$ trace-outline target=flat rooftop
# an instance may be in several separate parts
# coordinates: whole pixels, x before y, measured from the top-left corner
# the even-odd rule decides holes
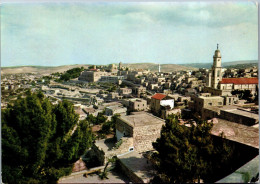
[[[244,125],[232,122],[218,118],[214,118],[213,121],[213,127],[211,133],[216,136],[220,136],[221,132],[223,132],[226,139],[237,142],[243,144],[259,149],[259,129],[257,128]]]
[[[156,171],[154,169],[151,163],[141,154],[134,151],[133,151],[126,154],[119,156],[118,157],[122,164],[123,164],[133,173],[140,179],[145,183],[148,183],[153,177]]]
[[[215,112],[220,113],[220,107],[211,106],[209,107],[205,107],[204,109],[210,110]]]
[[[122,116],[118,119],[120,119],[128,124],[133,127],[144,126],[152,125],[157,124],[162,124],[166,122],[162,119],[152,115],[152,114],[144,112],[142,113],[138,113],[131,115],[126,116]]]
[[[123,109],[127,109],[120,104],[120,106],[116,105],[112,106],[107,106],[106,108],[113,110]]]
[[[221,110],[234,114],[235,114],[246,117],[251,118],[258,120],[259,119],[259,115],[251,112],[250,111],[242,110],[235,108],[229,108],[231,109],[225,108],[221,108]]]
[[[213,96],[207,97],[203,96],[199,96],[199,98],[206,99],[223,99],[223,97],[217,96]]]

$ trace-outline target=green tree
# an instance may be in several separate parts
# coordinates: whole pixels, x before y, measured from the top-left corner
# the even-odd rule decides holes
[[[100,114],[99,112],[96,118],[96,124],[101,124],[106,122],[107,120],[107,118],[104,114],[104,112],[100,112]]]
[[[159,182],[182,183],[199,181],[212,172],[213,165],[216,164],[218,165],[226,161],[232,153],[228,147],[224,143],[219,145],[214,145],[214,141],[210,133],[212,127],[212,123],[204,122],[191,123],[191,127],[188,127],[180,125],[177,117],[172,117],[172,116],[167,119],[166,124],[162,129],[161,133],[161,137],[153,144],[154,148],[159,152],[154,155],[154,157],[157,163],[158,169],[161,174],[154,178],[154,182]],[[214,159],[218,158],[218,164]]]
[[[250,90],[234,90],[233,92],[232,90],[232,95],[238,95],[238,98],[241,99],[247,100],[248,102],[252,102],[252,98],[253,96]]]
[[[108,175],[108,171],[114,169],[114,166],[112,166],[112,167],[108,169],[108,166],[111,162],[113,165],[116,161],[116,156],[115,156],[111,158],[108,158],[108,160],[103,170],[104,171],[99,174],[100,179],[103,179],[101,180],[105,179],[109,179],[107,175]]]
[[[89,114],[86,119],[89,123],[95,125],[97,120],[96,121],[96,117],[94,116],[95,115]]]
[[[87,121],[78,122],[78,115],[74,113],[73,105],[67,101],[63,101],[56,105],[52,105],[50,101],[41,93],[32,93],[28,91],[25,98],[18,97],[18,98],[13,105],[8,105],[7,109],[2,111],[2,136],[3,182],[10,183],[53,183],[57,181],[59,177],[69,174],[72,168],[72,163],[75,162],[84,151],[91,146],[92,139],[92,135]]]
[[[78,78],[79,77],[81,73],[84,69],[82,66],[81,68],[77,67],[79,68],[74,68],[66,71],[65,73],[60,76],[60,80],[68,81],[69,80],[74,78]]]

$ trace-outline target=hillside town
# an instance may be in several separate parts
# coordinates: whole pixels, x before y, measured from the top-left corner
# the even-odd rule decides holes
[[[95,140],[94,144],[75,164],[71,175],[60,178],[59,183],[97,183],[99,179],[92,175],[101,168],[103,169],[110,159],[116,157],[118,170],[108,174],[109,179],[100,181],[109,183],[147,183],[151,182],[157,172],[154,166],[154,161],[151,156],[155,151],[153,144],[161,135],[161,130],[168,118],[173,116],[177,117],[180,125],[189,127],[191,122],[200,120],[213,123],[211,134],[215,137],[229,141],[235,148],[235,152],[239,154],[230,169],[216,177],[213,182],[228,183],[258,182],[259,141],[258,67],[254,67],[239,69],[222,67],[222,56],[217,44],[217,49],[213,52],[212,65],[211,69],[199,68],[200,69],[169,72],[163,72],[159,63],[157,72],[152,72],[148,70],[125,67],[123,63],[106,65],[91,65],[87,68],[82,69],[78,77],[67,80],[59,80],[62,73],[53,73],[49,75],[43,75],[35,73],[7,74],[1,76],[1,109],[7,108],[8,104],[16,100],[19,95],[23,97],[25,90],[42,91],[47,98],[54,104],[65,99],[73,104],[75,112],[79,115],[80,120],[85,120],[97,119],[96,123],[90,124]],[[87,158],[90,154],[98,161],[90,164]],[[243,173],[249,173],[246,182]],[[112,129],[111,122],[115,124]],[[113,163],[107,166],[112,167]]]

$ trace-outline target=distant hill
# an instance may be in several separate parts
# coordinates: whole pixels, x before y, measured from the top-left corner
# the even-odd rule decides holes
[[[2,67],[1,70],[1,75],[6,74],[10,74],[29,73],[48,74],[54,73],[57,72],[63,72],[73,68],[80,67],[89,68],[87,67],[91,65],[84,65],[80,64],[78,65],[74,65],[54,66],[55,67],[47,66],[24,66],[6,67]],[[123,64],[123,66],[136,69],[149,69],[153,72],[158,71],[158,64],[152,63],[134,63],[132,64]],[[161,71],[164,72],[171,72],[179,70],[196,70],[195,68],[187,66],[183,66],[174,64],[161,64]]]
[[[233,65],[225,66],[225,68],[230,68],[241,69],[248,68],[257,67],[258,69],[258,63],[247,63],[245,64],[239,64]]]
[[[6,74],[12,74],[27,73],[47,74],[49,74],[57,72],[63,72],[73,68],[80,67],[88,68],[89,65],[85,65],[80,64],[76,65],[72,65],[56,66],[24,66],[6,67],[1,67],[1,75]]]
[[[246,60],[242,61],[236,61],[226,62],[222,62],[222,67],[231,67],[231,66],[244,64],[246,66],[245,64],[258,64],[258,60]],[[212,63],[190,63],[188,64],[182,64],[180,65],[185,66],[197,68],[206,68],[210,69],[212,65]]]
[[[75,65],[53,66],[25,66],[5,67],[1,67],[1,75],[6,74],[30,73],[46,74],[46,75],[57,72],[63,72],[73,68],[80,67],[89,68],[87,67],[91,65],[76,64]],[[161,64],[161,71],[164,72],[170,72],[182,70],[196,70],[199,68],[211,68],[212,64],[213,63],[191,63],[189,64]],[[137,69],[143,69],[147,70],[150,69],[150,71],[154,72],[158,71],[158,64],[154,63],[123,63],[123,66],[130,68]],[[224,67],[231,67],[231,66],[240,68],[242,67],[246,67],[257,66],[259,61],[255,60],[250,60],[248,61],[240,61],[226,62],[222,63],[223,68]]]
[[[121,64],[125,67],[131,68],[134,69],[143,69],[148,70],[148,68],[151,72],[155,72],[158,71],[158,64],[152,63],[134,63],[124,64],[125,63]],[[179,65],[175,64],[161,64],[161,71],[164,72],[171,72],[181,70],[198,70],[195,67]]]

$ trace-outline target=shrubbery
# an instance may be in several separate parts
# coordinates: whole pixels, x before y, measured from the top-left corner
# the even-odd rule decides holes
[[[4,183],[55,183],[59,177],[69,174],[72,168],[72,164],[92,145],[92,134],[90,130],[88,122],[86,120],[79,122],[79,116],[74,111],[73,105],[67,101],[63,101],[56,105],[52,105],[50,101],[41,93],[32,93],[28,91],[25,98],[18,97],[18,98],[13,105],[8,105],[7,109],[2,110],[2,177]]]

